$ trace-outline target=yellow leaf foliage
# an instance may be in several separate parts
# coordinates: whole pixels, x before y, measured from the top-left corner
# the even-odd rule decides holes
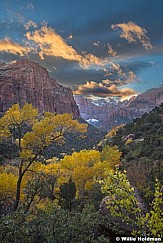
[[[68,177],[69,179],[71,177],[75,184],[77,189],[77,193],[82,192],[82,194],[84,190],[90,190],[95,182],[94,179],[94,167],[100,160],[100,154],[98,151],[92,150],[83,150],[79,152],[74,152],[71,156],[69,155],[65,156],[63,160],[61,160],[61,166],[62,172],[64,177]]]
[[[17,150],[18,154],[17,167],[17,177],[13,174],[1,173],[1,192],[5,197],[4,191],[11,192],[15,192],[11,195],[15,195],[15,199],[14,210],[17,210],[21,200],[23,199],[26,183],[30,178],[34,178],[31,168],[38,167],[36,173],[39,173],[40,178],[44,177],[47,182],[55,183],[59,177],[60,173],[60,165],[56,163],[51,163],[47,165],[43,165],[39,164],[37,166],[34,164],[38,157],[48,145],[54,141],[58,140],[63,140],[65,133],[75,132],[82,133],[86,132],[87,126],[88,125],[80,124],[77,120],[73,120],[73,116],[70,114],[61,114],[57,115],[49,112],[46,112],[44,116],[38,116],[38,111],[30,104],[26,104],[21,109],[17,103],[10,108],[0,120],[0,139],[5,138],[11,135],[14,141],[18,148]],[[25,133],[24,125],[28,126],[29,131]],[[13,138],[15,134],[19,134],[17,138]],[[14,131],[17,133],[12,134],[12,131]],[[9,191],[9,185],[11,186]],[[17,187],[17,190],[13,189]],[[54,189],[58,188],[56,186]]]
[[[33,123],[38,115],[38,112],[36,108],[35,110],[31,104],[26,104],[22,107],[24,108],[20,108],[18,104],[15,104],[6,112],[2,119],[3,123],[8,126],[16,125],[20,125],[24,123],[25,122]]]
[[[81,124],[76,120],[72,120],[72,115],[70,114],[64,114],[54,115],[50,113],[46,113],[46,115],[42,120],[38,121],[36,121],[32,128],[32,131],[26,133],[21,141],[22,148],[21,157],[23,159],[27,159],[28,155],[31,157],[33,152],[32,151],[37,149],[38,152],[38,150],[42,150],[47,146],[54,140],[61,139],[61,141],[64,137],[64,133],[67,132],[77,132],[75,131],[82,132],[80,133],[85,132],[87,127],[85,125]]]
[[[2,118],[0,120],[0,139],[6,138],[10,136],[11,134],[9,130],[4,124]]]
[[[118,166],[121,165],[120,158],[122,154],[123,153],[119,151],[117,147],[117,146],[112,147],[106,146],[105,146],[102,151],[101,154],[101,160],[103,161],[107,161],[109,163],[110,167],[110,168],[114,168],[114,166]]]
[[[15,195],[16,189],[17,177],[14,175],[10,173],[1,173],[0,176],[0,198],[3,202],[3,200],[12,201]]]
[[[38,173],[41,172],[45,173],[46,174],[58,175],[59,173],[60,167],[60,163],[55,163],[47,164],[47,165],[37,162],[36,162],[31,166],[31,170]]]
[[[99,151],[93,150],[83,150],[79,152],[75,152],[71,155],[68,155],[64,157],[65,158],[61,160],[61,174],[64,179],[63,181],[67,179],[64,178],[72,178],[72,179],[76,186],[78,196],[84,192],[84,190],[91,190],[94,183],[95,184],[99,179],[103,179],[108,175],[106,175],[108,171],[110,171],[114,170],[116,165],[120,165],[120,160],[121,152],[118,151],[117,147],[112,147],[106,146],[101,153],[101,155]]]

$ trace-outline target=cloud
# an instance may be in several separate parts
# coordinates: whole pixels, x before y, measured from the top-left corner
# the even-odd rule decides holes
[[[7,38],[0,40],[0,51],[8,52],[14,54],[16,54],[22,56],[27,54],[28,53],[38,54],[41,59],[43,59],[48,56],[60,58],[62,58],[68,61],[74,61],[78,62],[81,67],[86,69],[94,65],[100,67],[104,66],[106,62],[106,60],[101,59],[94,55],[90,53],[84,52],[86,53],[78,53],[72,46],[68,45],[65,41],[60,35],[56,33],[54,29],[50,28],[49,28],[44,22],[42,27],[39,30],[35,21],[29,20],[24,26],[27,31],[25,35],[27,39],[23,43],[23,45],[13,42],[11,39]],[[34,27],[36,29],[30,32],[30,27]]]
[[[116,72],[121,73],[122,71],[121,67],[120,69],[120,64],[116,63],[110,62],[111,66],[110,69],[113,71],[118,71]]]
[[[16,20],[19,24],[22,24],[24,21],[25,17],[19,13],[14,13],[13,15]],[[13,22],[15,20],[11,18]]]
[[[141,27],[133,22],[129,21],[131,22],[126,23],[122,23],[113,25],[110,27],[114,30],[118,28],[122,29],[121,30],[120,35],[120,37],[125,39],[128,40],[129,43],[133,42],[137,42],[138,41],[143,45],[146,50],[148,50],[152,49],[152,46],[150,42],[150,38],[147,37],[147,33],[146,29]]]
[[[108,53],[110,56],[115,57],[117,53],[117,52],[113,50],[111,45],[109,43],[108,48]]]
[[[73,94],[80,95],[92,95],[102,97],[119,97],[123,99],[128,97],[129,96],[134,95],[137,93],[133,90],[128,88],[120,89],[117,88],[116,85],[107,86],[110,84],[110,83],[105,80],[106,81],[102,81],[102,83],[97,83],[93,81],[88,81],[86,82],[88,83],[79,85],[77,90],[73,92],[75,93]]]
[[[100,45],[100,41],[96,41],[98,42],[94,42],[93,45],[97,47]]]
[[[45,56],[52,56],[62,58],[71,61],[75,61],[79,62],[80,65],[85,68],[89,67],[89,65],[104,65],[102,60],[92,54],[86,54],[82,55],[77,52],[72,46],[69,46],[61,36],[55,32],[55,30],[44,25],[39,29],[36,30],[32,32],[28,31],[26,34],[28,41],[33,41],[38,47],[38,48],[37,52],[41,59],[45,59]]]
[[[133,71],[129,71],[127,74],[127,76],[126,83],[130,83],[136,80],[136,76]]]
[[[30,10],[34,11],[34,5],[31,3],[29,3],[25,6],[21,7],[21,10]]]
[[[107,86],[111,86],[112,85],[112,81],[108,79],[104,79],[106,80],[102,80],[102,84]]]
[[[124,82],[120,79],[111,80],[109,79],[103,79],[101,82],[102,84],[108,87],[109,87],[113,85],[114,85],[118,87],[119,86],[124,85]]]
[[[0,52],[8,52],[12,54],[21,55],[19,56],[27,55],[30,50],[28,47],[24,47],[19,44],[14,42],[8,38],[3,38],[5,39],[0,40]]]
[[[28,3],[27,8],[30,10],[34,10],[34,5],[32,3]]]
[[[92,54],[87,54],[83,56],[80,56],[79,54],[79,59],[76,61],[80,61],[79,62],[82,66],[86,68],[90,66],[91,65],[104,66],[106,64],[107,60],[104,60],[97,57]]]
[[[28,30],[31,28],[29,27],[37,28],[37,24],[35,22],[31,20],[28,21],[28,22],[24,24],[25,29]]]
[[[120,85],[129,83],[133,82],[137,80],[137,78],[134,72],[130,70],[127,69],[129,68],[124,68],[124,67],[122,68],[119,63],[116,63],[110,62],[110,64],[109,68],[105,70],[105,77],[108,77],[112,79],[113,80],[109,82],[112,82],[112,84]]]
[[[75,39],[72,34],[72,32],[68,37],[67,39],[69,40],[74,39]]]

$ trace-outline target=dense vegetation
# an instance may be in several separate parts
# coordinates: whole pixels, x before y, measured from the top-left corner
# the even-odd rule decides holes
[[[98,129],[87,123],[82,119],[80,119],[79,122],[83,124],[87,124],[87,130],[83,137],[82,135],[81,137],[80,131],[77,135],[77,133],[71,133],[65,134],[64,138],[64,142],[55,144],[51,143],[51,145],[44,151],[44,155],[47,159],[56,156],[62,159],[65,154],[71,154],[75,151],[79,151],[83,149],[93,149],[98,143],[98,142],[102,140],[106,134],[106,132],[100,131]]]
[[[117,145],[119,149],[122,153],[122,158],[123,168],[127,171],[127,175],[132,185],[136,187],[140,190],[141,194],[146,200],[148,202],[152,200],[154,192],[155,178],[157,178],[163,184],[163,105],[162,105],[152,110],[149,114],[145,114],[140,118],[135,119],[134,121],[121,128],[117,131],[115,136],[110,137],[108,141],[110,145]]]
[[[109,235],[124,234],[134,234],[142,233],[146,236],[152,236],[163,237],[162,207],[163,205],[161,187],[159,177],[156,182],[155,193],[152,204],[148,211],[144,212],[140,205],[134,189],[130,184],[125,174],[122,170],[121,153],[116,146],[104,146],[101,152],[94,149],[75,151],[64,155],[63,158],[55,157],[50,157],[50,153],[46,154],[49,150],[49,146],[55,147],[62,143],[66,136],[85,136],[87,125],[81,124],[75,120],[68,114],[57,115],[48,112],[41,116],[38,113],[31,105],[27,104],[20,109],[19,105],[15,105],[6,112],[0,120],[1,157],[0,176],[0,242],[5,243],[15,242],[20,243],[41,243],[45,242],[54,243],[96,243],[115,242]],[[133,143],[124,141],[125,146],[129,146]],[[120,141],[115,137],[111,142]],[[123,150],[123,163],[126,158]],[[105,196],[105,203],[100,202]],[[105,213],[102,208],[106,208]],[[125,227],[120,226],[125,223]]]

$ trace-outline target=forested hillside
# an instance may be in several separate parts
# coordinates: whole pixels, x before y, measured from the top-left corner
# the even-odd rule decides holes
[[[121,128],[117,131],[115,136],[109,137],[109,144],[113,145],[117,145],[120,151],[122,151],[122,159],[123,167],[127,172],[128,177],[131,182],[133,186],[139,187],[143,197],[148,201],[152,199],[154,190],[155,178],[158,178],[159,182],[163,182],[163,104],[153,109],[149,114],[145,114],[140,118],[135,119],[134,121]],[[114,135],[114,128],[112,132]]]
[[[134,156],[132,160],[126,158],[129,153],[133,154],[139,143],[143,143],[147,146],[151,146],[150,139],[145,140],[144,129],[141,134],[132,129],[132,124],[128,125],[133,133],[134,139],[128,138],[128,131],[124,129],[119,131],[112,139],[112,146],[105,145],[100,151],[93,149],[85,149],[78,151],[70,151],[66,154],[62,154],[62,158],[58,157],[56,153],[58,144],[63,144],[65,137],[71,135],[77,138],[85,136],[88,128],[86,124],[81,124],[69,114],[57,114],[46,112],[42,115],[38,114],[38,110],[29,104],[25,104],[21,109],[18,104],[14,104],[0,119],[1,160],[0,169],[0,242],[5,243],[42,243],[46,242],[51,243],[104,243],[115,242],[116,236],[131,235],[135,236],[138,235],[158,237],[163,237],[162,207],[163,203],[161,184],[161,180],[162,170],[161,166],[162,158],[159,152],[159,158],[154,161],[152,155],[148,158],[142,159],[141,154],[136,158]],[[161,146],[162,126],[161,122],[162,107],[159,107],[149,115],[151,123],[157,121],[157,128],[161,129],[158,134],[159,138],[159,146]],[[140,191],[148,203],[144,209],[139,192]],[[140,162],[148,160],[148,171],[145,165]],[[141,119],[134,122],[142,124]],[[48,151],[53,149],[53,155]],[[133,176],[130,172],[137,173]],[[114,146],[113,144],[117,144],[120,147]],[[150,173],[154,176],[149,178]],[[147,119],[145,114],[143,119]],[[126,167],[127,173],[124,170]],[[156,181],[154,177],[158,178]]]
[[[61,114],[57,115],[53,113],[47,112],[43,115],[38,114],[38,110],[28,103],[21,108],[16,103],[4,114],[0,120],[1,159],[0,172],[0,241],[5,243],[14,242],[40,242],[87,242],[103,242],[104,238],[98,230],[99,224],[103,221],[102,217],[99,213],[99,206],[103,197],[100,188],[99,180],[106,178],[105,172],[114,170],[115,165],[120,164],[120,159],[121,153],[115,148],[109,148],[101,152],[94,150],[82,150],[78,152],[70,150],[69,155],[64,154],[64,159],[59,159],[53,150],[53,156],[51,157],[48,149],[50,144],[55,151],[59,143],[63,145],[65,136],[73,135],[75,139],[85,137],[87,130],[87,124],[81,124],[69,114]],[[69,143],[74,143],[74,140]]]

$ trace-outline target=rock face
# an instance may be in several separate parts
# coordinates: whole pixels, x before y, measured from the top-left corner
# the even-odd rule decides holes
[[[119,101],[118,102],[113,99],[111,99],[108,101],[101,99],[103,100],[94,101],[90,99],[85,98],[81,96],[75,96],[76,103],[78,104],[80,111],[81,117],[91,124],[98,128],[106,131],[110,130],[113,126],[117,126],[121,124],[130,122],[131,121],[136,118],[141,117],[145,112],[149,112],[150,111],[156,106],[160,105],[163,101],[163,85],[162,85],[158,88],[156,88],[150,89],[136,97],[132,97],[128,100],[122,101],[123,102]]]
[[[59,113],[59,114],[66,113],[72,113],[75,118],[79,118],[79,110],[74,99],[73,94],[71,89],[67,87],[64,87],[56,82],[54,79],[49,77],[48,71],[37,63],[30,61],[25,60],[21,60],[12,64],[8,64],[0,63],[0,110],[1,112],[5,111],[15,103],[19,103],[21,107],[26,103],[31,103],[34,107],[38,108],[39,112],[47,111]]]

